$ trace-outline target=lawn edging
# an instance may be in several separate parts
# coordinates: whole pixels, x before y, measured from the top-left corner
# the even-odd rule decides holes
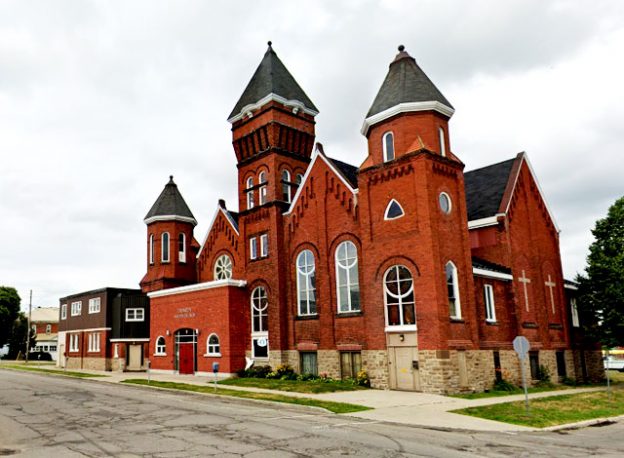
[[[101,378],[108,377],[108,375],[102,374],[93,374],[84,372],[68,371],[60,369],[46,369],[46,368],[23,365],[8,364],[4,363],[0,365],[0,369],[27,372],[31,372],[55,376],[70,377],[84,379]]]
[[[624,416],[624,389],[614,389],[610,396],[605,390],[585,392],[534,398],[530,402],[530,414],[526,415],[524,402],[520,400],[462,408],[449,411],[453,413],[544,430],[581,427],[585,424],[593,424],[616,421]]]
[[[249,391],[238,389],[230,389],[219,386],[216,390],[213,385],[198,385],[176,382],[148,381],[144,379],[126,379],[120,382],[125,384],[172,391],[181,391],[206,395],[231,397],[256,401],[285,403],[309,407],[320,408],[326,411],[339,414],[344,413],[350,413],[371,410],[371,408],[363,405],[335,402],[303,397],[297,397],[289,396],[278,393],[272,393]]]

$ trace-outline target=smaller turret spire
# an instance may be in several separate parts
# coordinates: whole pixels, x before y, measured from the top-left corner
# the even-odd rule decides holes
[[[173,175],[169,175],[169,180],[162,192],[145,217],[143,221],[147,224],[157,221],[173,220],[184,221],[197,225],[197,223],[190,209],[186,203],[173,179]]]

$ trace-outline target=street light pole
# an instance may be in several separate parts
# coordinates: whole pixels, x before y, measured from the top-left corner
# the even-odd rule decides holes
[[[29,310],[28,319],[26,346],[25,357],[25,362],[27,365],[28,361],[30,342],[31,323],[32,303],[32,290],[30,290]]]

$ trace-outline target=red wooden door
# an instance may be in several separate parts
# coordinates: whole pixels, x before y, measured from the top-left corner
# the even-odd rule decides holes
[[[179,344],[179,374],[193,374],[194,372],[193,343],[188,343],[186,344]]]

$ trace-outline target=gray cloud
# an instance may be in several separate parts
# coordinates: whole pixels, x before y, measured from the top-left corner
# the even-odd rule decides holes
[[[618,1],[571,2],[509,1],[327,1],[306,3],[264,0],[256,2],[148,1],[74,2],[6,1],[0,3],[0,216],[0,284],[16,285],[25,301],[32,287],[36,305],[54,305],[61,295],[106,285],[136,286],[145,270],[145,229],[142,219],[172,173],[199,222],[195,237],[202,241],[219,197],[227,198],[229,208],[236,208],[236,169],[227,117],[264,53],[267,39],[273,40],[276,51],[321,112],[317,119],[317,136],[329,155],[358,165],[366,156],[366,142],[358,131],[399,43],[404,45],[458,110],[451,123],[452,147],[470,169],[508,158],[526,149],[561,228],[564,271],[569,275],[582,268],[593,223],[622,192],[620,151],[624,150],[621,128],[624,73],[618,59],[624,45],[624,5]]]

